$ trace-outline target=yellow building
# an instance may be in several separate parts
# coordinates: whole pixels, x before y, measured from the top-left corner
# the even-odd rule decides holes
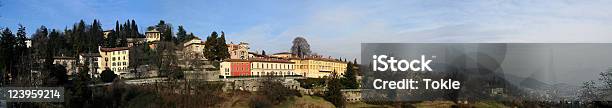
[[[271,55],[271,57],[285,58],[289,58],[294,57],[292,55],[294,54],[287,52],[282,52],[280,53],[276,53]]]
[[[160,41],[161,37],[161,32],[160,32],[155,29],[151,30],[150,30],[146,32],[145,31],[146,41],[147,42]]]
[[[197,37],[194,38],[184,43],[183,44],[183,50],[184,55],[189,56],[187,57],[199,58],[203,57],[204,46],[205,46],[201,39]]]
[[[329,58],[313,57],[307,57],[303,58],[291,58],[290,61],[295,63],[295,72],[302,75],[306,77],[317,78],[321,78],[327,76],[329,76],[332,72],[336,72],[339,75],[343,75],[346,70],[347,63],[337,60]]]
[[[294,63],[290,61],[281,59],[250,59],[251,63],[251,75],[256,76],[264,76],[268,75],[279,76],[297,75],[299,74],[295,73],[294,67]]]
[[[102,68],[100,72],[106,69],[107,68],[111,69],[115,74],[120,75],[127,73],[129,73],[129,68],[128,70],[129,62],[129,48],[127,47],[118,47],[116,48],[99,48],[100,55],[102,60],[99,60],[99,65],[98,67]]]

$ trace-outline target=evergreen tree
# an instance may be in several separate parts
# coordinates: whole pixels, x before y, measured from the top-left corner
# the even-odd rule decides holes
[[[105,47],[109,48],[116,47],[118,45],[117,36],[117,32],[116,34],[115,30],[111,30],[107,36],[108,36],[105,40],[106,43]]]
[[[113,32],[112,32],[108,35],[111,36],[111,39],[109,40],[114,41],[110,43],[114,43],[112,47],[119,47],[121,46],[120,37],[119,37],[121,33],[120,34],[121,30],[120,25],[118,21],[116,21],[115,30],[114,28]]]
[[[97,47],[101,45],[102,45],[103,39],[103,30],[102,30],[100,22],[98,20],[94,20],[94,24],[93,22],[91,29],[89,31],[90,36],[92,39],[87,43],[91,44],[88,46],[87,52],[98,52],[98,51]]]
[[[91,107],[93,106],[89,106],[89,101],[92,95],[92,90],[87,86],[92,83],[91,82],[90,75],[88,74],[89,70],[90,69],[86,66],[85,66],[77,73],[76,77],[73,82],[73,87],[69,88],[70,92],[70,97],[67,103],[69,105],[76,108],[79,107]],[[84,64],[88,66],[88,63]]]
[[[75,49],[77,53],[83,52],[85,50],[89,43],[88,42],[88,36],[86,32],[86,26],[84,21],[82,20],[81,19],[77,26],[75,30],[74,31],[73,35],[75,36],[75,43],[72,45],[76,46],[73,48]],[[59,40],[60,42],[59,34],[57,40],[53,40],[56,42],[56,45],[61,46]]]
[[[160,21],[157,26],[156,24],[156,28],[160,33],[161,31],[161,40],[163,41],[167,41],[169,42],[177,40],[171,35],[173,35],[172,32],[172,28],[171,24],[164,22],[166,21],[160,20]]]
[[[50,69],[47,76],[46,81],[43,82],[45,86],[62,86],[67,83],[68,79],[66,67],[62,65],[56,64],[52,64],[54,65],[50,66]],[[54,33],[52,32],[51,32],[50,35]]]
[[[335,71],[334,71],[328,79],[327,84],[327,90],[324,95],[325,100],[329,101],[330,102],[335,106],[340,108],[344,107],[345,100],[343,95],[341,91],[342,87],[342,85],[338,76]]]
[[[16,71],[14,62],[16,61],[14,58],[15,53],[14,55],[15,46],[17,45],[16,40],[16,38],[12,32],[7,28],[6,28],[2,30],[0,38],[0,61],[3,63],[0,63],[0,67],[3,77],[2,76],[3,83],[6,83],[7,79],[9,79],[9,74],[14,75],[15,75],[14,71]]]
[[[187,36],[187,40],[192,39],[197,37],[192,33],[191,33]]]
[[[221,60],[225,59],[230,58],[230,54],[229,54],[225,38],[225,35],[223,31],[221,33],[221,37],[219,37],[217,41],[215,42],[217,42],[217,46],[216,47],[218,52],[217,53],[218,57],[219,55],[219,60]]]
[[[204,48],[204,55],[207,59],[215,61],[219,61],[217,53],[218,53],[218,48],[216,48],[217,44],[218,44],[217,41],[218,36],[217,32],[213,31],[209,37],[207,37]]]
[[[16,36],[17,40],[16,39],[17,43],[17,47],[21,48],[23,49],[19,49],[17,50],[22,50],[27,47],[25,42],[27,39],[25,29],[26,31],[26,28],[20,24],[19,25],[18,32],[16,34],[17,38]]]
[[[35,67],[36,69],[43,70],[48,70],[50,66],[50,64],[43,64],[43,62],[40,62],[37,60],[42,59],[46,59],[43,61],[51,61],[47,59],[51,58],[49,57],[45,57],[47,56],[48,42],[48,33],[49,35],[47,28],[44,26],[39,27],[36,31],[32,36],[32,44],[33,54],[34,64],[38,64],[34,66],[38,66],[40,67]]]
[[[31,84],[28,79],[30,78],[29,74],[31,65],[31,53],[29,49],[28,49],[25,41],[27,40],[25,29],[25,27],[23,27],[20,23],[18,30],[16,34],[16,41],[15,52],[17,57],[15,62],[17,63],[16,67],[16,72],[18,72],[14,75],[17,76],[16,80],[19,81],[20,85],[27,85]]]
[[[108,68],[106,68],[100,75],[101,81],[105,82],[106,83],[112,82],[117,76],[113,71]]]
[[[356,89],[358,88],[358,84],[356,78],[355,70],[353,68],[353,64],[350,62],[348,62],[346,69],[346,70],[343,76],[343,80],[345,88],[350,89]]]
[[[187,37],[187,32],[185,30],[183,26],[178,26],[178,30],[176,35],[179,42],[183,42],[189,39]]]
[[[132,19],[131,22],[132,22],[131,25],[131,29],[132,37],[137,38],[141,37],[140,36],[140,33],[139,33],[137,24],[136,24],[135,20]]]
[[[119,40],[119,44],[118,47],[127,47],[127,37],[128,39],[127,35],[129,34],[128,28],[129,30],[128,22],[127,22],[122,25],[118,27],[120,27],[117,33],[118,33]]]

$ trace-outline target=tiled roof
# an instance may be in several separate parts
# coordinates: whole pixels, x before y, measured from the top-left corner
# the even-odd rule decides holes
[[[279,53],[274,53],[277,54],[293,54],[289,52],[281,52]]]
[[[317,57],[306,57],[302,58],[294,57],[292,58],[288,58],[291,60],[317,60],[324,61],[335,62],[339,62],[344,63],[346,62],[334,59],[327,58]]]
[[[252,58],[250,59],[228,59],[223,61],[230,62],[268,62],[283,63],[295,63],[287,60],[281,59],[256,59]]]
[[[100,51],[105,52],[119,51],[123,50],[127,50],[130,48],[128,47],[116,47],[114,48],[100,48]]]

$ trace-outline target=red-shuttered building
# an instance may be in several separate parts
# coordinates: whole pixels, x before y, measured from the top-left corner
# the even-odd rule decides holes
[[[230,69],[231,67],[230,71],[230,75],[233,76],[250,76],[251,74],[251,67],[250,62],[246,61],[248,62],[231,62]]]

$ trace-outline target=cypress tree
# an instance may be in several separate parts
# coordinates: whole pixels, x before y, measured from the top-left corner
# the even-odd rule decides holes
[[[91,30],[89,30],[90,34],[90,37],[94,38],[92,39],[87,43],[90,43],[90,46],[88,48],[88,52],[98,52],[97,47],[98,46],[103,44],[103,30],[102,30],[100,22],[98,20],[94,20],[94,23],[92,25]]]
[[[217,43],[217,47],[216,47],[218,52],[219,60],[221,60],[226,59],[230,57],[227,46],[225,38],[225,35],[223,31],[221,33],[221,37],[219,37]]]
[[[140,33],[139,33],[137,24],[136,24],[135,20],[132,19],[131,22],[132,22],[131,25],[132,36],[135,38],[139,38]]]

